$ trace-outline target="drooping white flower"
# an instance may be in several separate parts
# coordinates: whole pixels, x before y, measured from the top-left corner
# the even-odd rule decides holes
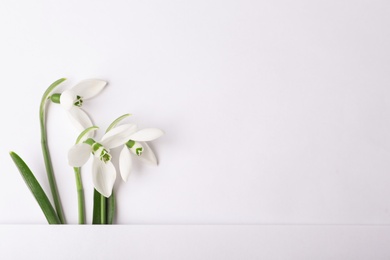
[[[82,131],[87,128],[93,125],[91,120],[87,114],[81,108],[83,104],[84,100],[90,99],[100,93],[104,88],[107,84],[107,82],[102,80],[92,79],[88,79],[83,81],[82,81],[73,87],[69,89],[64,91],[60,96],[60,105],[66,109],[72,122],[79,131]]]
[[[132,157],[135,156],[148,163],[153,165],[157,165],[157,160],[152,150],[145,141],[151,141],[161,137],[164,133],[163,131],[157,128],[146,128],[135,132],[131,135],[126,143],[122,149],[119,160],[119,164],[120,172],[122,179],[126,182],[132,170]],[[112,129],[115,130],[115,128]]]
[[[136,130],[136,126],[132,124],[124,124],[113,129],[105,134],[99,142],[98,142],[91,138],[82,141],[73,146],[69,151],[68,158],[69,165],[76,167],[80,167],[86,163],[90,157],[91,153],[94,155],[93,159],[92,178],[95,189],[104,196],[107,197],[111,196],[116,177],[116,170],[111,160],[110,149],[123,145],[128,141],[130,137]]]

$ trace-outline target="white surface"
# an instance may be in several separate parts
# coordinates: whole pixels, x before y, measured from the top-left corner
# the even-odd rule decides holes
[[[117,223],[210,224],[312,223],[345,224],[389,224],[390,186],[390,66],[389,1],[110,1],[42,1],[2,1],[0,8],[2,101],[0,107],[2,122],[0,145],[1,170],[0,181],[0,223],[45,223],[43,216],[8,156],[10,150],[17,152],[30,165],[45,189],[49,190],[40,153],[38,107],[42,93],[49,84],[60,77],[69,77],[69,86],[85,78],[99,78],[108,80],[110,84],[100,95],[84,106],[97,124],[104,130],[116,116],[129,112],[135,114],[128,122],[136,122],[142,127],[159,127],[167,134],[152,143],[161,165],[155,168],[139,164],[127,183],[117,180],[118,208]],[[66,161],[67,150],[74,142],[77,135],[60,106],[51,106],[48,121],[50,147],[68,223],[77,223],[76,193],[73,173]],[[88,164],[83,173],[90,222],[92,196],[91,177]]]
[[[390,237],[390,226],[261,226],[255,225],[233,226],[217,225],[171,226],[167,225],[155,226],[151,225],[93,226],[57,226],[25,225],[11,226],[0,226],[0,258],[5,259],[87,259],[142,259],[146,260],[153,259],[163,260],[199,259],[205,260],[224,259],[228,260],[239,259],[255,260],[260,259],[338,259],[343,260],[374,259],[378,260],[390,258],[390,252],[388,244]]]

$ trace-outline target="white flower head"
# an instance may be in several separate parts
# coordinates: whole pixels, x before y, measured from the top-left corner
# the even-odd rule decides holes
[[[93,161],[92,178],[95,189],[104,196],[107,197],[111,196],[116,177],[116,170],[111,160],[110,149],[123,145],[128,141],[130,137],[136,130],[136,126],[132,124],[124,124],[113,129],[105,134],[99,142],[98,142],[91,138],[85,139],[89,136],[85,133],[85,138],[79,140],[77,144],[70,149],[68,155],[68,161],[70,166],[77,167],[81,167],[87,162],[91,154],[94,154]]]
[[[100,93],[104,88],[107,84],[107,82],[102,80],[90,79],[82,81],[70,89],[66,90],[61,94],[60,99],[60,105],[66,109],[72,122],[79,131],[82,131],[89,127],[93,126],[92,122],[88,115],[81,109],[84,101],[85,100],[92,98]]]
[[[164,133],[163,131],[157,128],[145,128],[135,132],[131,134],[128,140],[122,149],[119,160],[119,164],[120,172],[122,179],[126,182],[132,170],[132,157],[136,156],[138,158],[148,163],[153,165],[157,165],[157,160],[152,150],[146,142],[154,140],[162,136]],[[116,128],[112,129],[115,130]]]

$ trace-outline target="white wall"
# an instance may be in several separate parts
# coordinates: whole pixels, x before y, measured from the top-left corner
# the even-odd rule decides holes
[[[0,224],[45,223],[43,215],[19,175],[8,154],[12,150],[20,154],[31,167],[45,190],[49,191],[40,150],[38,108],[42,93],[50,83],[61,77],[67,77],[70,86],[85,78],[102,78],[110,83],[103,93],[84,107],[103,130],[117,116],[129,112],[134,115],[128,122],[137,122],[142,127],[160,127],[167,135],[151,143],[161,163],[157,168],[139,164],[127,184],[117,180],[118,212],[117,223],[159,224],[263,224],[268,223],[291,224],[390,224],[390,85],[389,68],[390,64],[389,1],[383,1],[83,1],[5,1],[0,4],[0,49],[1,91],[0,114],[2,118],[0,144]],[[76,191],[72,169],[67,164],[67,150],[74,142],[77,135],[65,114],[59,106],[51,106],[48,121],[49,141],[66,216],[69,223],[77,223]],[[87,165],[83,173],[90,222],[92,196],[91,175]]]

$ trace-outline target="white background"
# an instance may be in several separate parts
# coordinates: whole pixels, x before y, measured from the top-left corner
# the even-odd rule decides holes
[[[38,111],[40,99],[47,86],[60,77],[68,77],[68,85],[58,89],[63,90],[86,78],[100,78],[108,81],[109,85],[99,96],[85,103],[84,108],[103,131],[114,118],[126,113],[135,115],[126,122],[136,122],[141,127],[159,127],[167,134],[152,143],[160,163],[157,168],[139,164],[127,184],[117,178],[118,212],[116,223],[159,224],[262,224],[266,223],[357,224],[390,224],[390,141],[389,12],[390,4],[386,1],[208,1],[2,1],[0,10],[2,93],[1,111],[2,123],[1,134],[0,223],[46,223],[43,217],[7,153],[12,150],[20,154],[34,171],[45,190],[49,191],[40,150]],[[59,187],[68,222],[77,223],[76,195],[73,171],[67,164],[67,151],[78,135],[60,106],[49,107],[48,125],[50,146]],[[92,193],[90,170],[87,164],[83,173],[90,221]]]
[[[159,160],[159,167],[137,164],[135,172],[125,184],[118,178],[115,188],[118,198],[117,224],[390,224],[390,79],[389,75],[390,55],[390,3],[385,1],[46,1],[2,1],[0,5],[0,47],[1,91],[0,114],[2,119],[0,145],[0,224],[45,223],[45,219],[8,155],[11,150],[17,152],[30,166],[46,191],[50,192],[40,150],[38,111],[40,99],[46,87],[58,78],[67,77],[69,82],[58,90],[63,90],[86,78],[100,78],[108,81],[109,85],[99,96],[85,103],[84,108],[103,131],[114,118],[126,113],[134,114],[127,122],[136,122],[141,127],[159,127],[167,134],[151,144]],[[77,202],[73,171],[67,164],[67,151],[78,135],[60,106],[51,105],[48,119],[49,141],[59,188],[68,223],[77,223]],[[89,165],[83,171],[89,222],[91,219],[92,188]]]
[[[120,231],[113,229],[36,229],[30,226],[1,227],[2,252],[16,252],[18,243],[33,251],[34,242],[41,244],[56,232],[62,240],[85,245],[79,255],[86,257],[99,246],[107,257],[115,250],[117,258],[124,257],[128,246],[121,239],[135,245],[132,252],[135,259],[147,251],[151,259],[179,257],[195,259],[236,258],[257,259],[262,256],[302,259],[302,256],[348,259],[378,259],[390,256],[383,242],[389,239],[389,226],[377,226],[390,224],[390,79],[389,75],[390,55],[390,1],[289,1],[285,0],[273,1],[156,1],[15,1],[3,0],[0,4],[1,129],[0,134],[0,224],[46,224],[44,217],[9,157],[9,151],[15,151],[27,162],[46,191],[50,194],[40,149],[38,107],[43,92],[52,82],[62,77],[68,78],[66,85],[59,86],[61,91],[86,78],[105,79],[110,83],[99,96],[87,102],[84,107],[101,129],[100,135],[113,119],[125,113],[134,114],[126,121],[138,123],[140,127],[159,127],[167,133],[151,144],[159,160],[159,167],[137,164],[134,172],[126,184],[118,178],[115,186],[118,202],[116,224],[254,224],[258,226],[143,226],[125,226]],[[77,201],[73,171],[67,164],[67,152],[78,135],[60,106],[51,105],[48,117],[49,143],[67,222],[77,224]],[[88,219],[91,223],[92,191],[89,163],[83,169]],[[109,243],[96,242],[93,237],[101,237],[108,234]],[[51,255],[62,250],[52,245]],[[167,254],[169,248],[178,250],[176,255]],[[264,224],[282,224],[282,226],[261,226]]]

